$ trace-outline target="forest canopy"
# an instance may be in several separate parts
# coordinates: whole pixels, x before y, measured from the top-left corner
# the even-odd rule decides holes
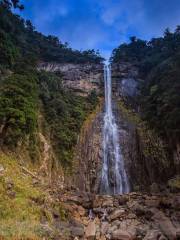
[[[148,121],[152,128],[154,128],[164,137],[173,140],[180,139],[180,26],[177,27],[173,33],[168,29],[166,29],[163,36],[158,38],[153,38],[149,41],[142,40],[135,37],[131,37],[130,42],[122,44],[117,48],[113,50],[111,61],[113,64],[117,64],[121,62],[131,62],[139,68],[140,78],[144,80],[140,84],[140,94],[139,99],[141,109],[141,113],[144,119]]]

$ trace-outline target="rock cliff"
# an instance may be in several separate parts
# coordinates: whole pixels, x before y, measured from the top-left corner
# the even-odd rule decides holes
[[[82,126],[77,145],[75,151],[75,155],[74,159],[75,165],[74,167],[75,171],[75,177],[74,181],[76,185],[80,190],[93,193],[97,193],[99,188],[101,172],[102,162],[103,161],[102,156],[102,138],[103,116],[103,99],[101,99],[100,103],[94,111],[87,119]]]
[[[62,75],[63,81],[62,81],[64,86],[68,88],[72,89],[77,92],[78,95],[86,96],[87,95],[93,90],[94,90],[98,93],[99,93],[103,83],[103,65],[101,64],[67,64],[47,63],[40,63],[38,67],[38,70],[42,70],[50,72],[60,72]]]
[[[112,88],[114,95],[114,110],[116,113],[118,121],[120,139],[122,151],[125,161],[126,168],[128,173],[132,188],[133,189],[150,190],[150,186],[155,182],[161,185],[174,175],[174,164],[172,164],[173,160],[168,159],[169,156],[164,142],[157,135],[154,131],[149,128],[148,123],[146,123],[142,120],[139,111],[138,98],[138,88],[141,81],[136,64],[123,62],[120,64],[116,64],[112,65]]]

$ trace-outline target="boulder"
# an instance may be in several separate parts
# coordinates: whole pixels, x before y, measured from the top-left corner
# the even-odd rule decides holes
[[[167,236],[169,240],[173,240],[176,239],[176,229],[173,225],[169,218],[165,216],[163,212],[157,210],[153,218],[154,218],[155,221],[159,226],[162,232]]]
[[[124,230],[119,230],[121,229],[114,231],[112,234],[112,238],[110,239],[119,240],[132,240],[133,238],[133,236],[128,232]]]
[[[158,230],[150,230],[150,232],[149,230],[143,240],[158,240],[161,235],[161,232]]]
[[[84,235],[84,228],[80,227],[71,227],[70,230],[72,236],[75,237],[83,237]]]
[[[175,196],[172,202],[172,207],[176,210],[180,210],[180,194],[179,196]]]
[[[110,220],[108,221],[112,221],[117,219],[123,216],[125,212],[125,210],[123,209],[118,209],[116,210],[110,215],[108,219]]]
[[[84,208],[82,206],[78,206],[77,209],[78,212],[80,216],[84,216],[86,212]]]
[[[101,225],[101,234],[104,235],[107,233],[109,227],[109,223],[107,222],[102,222]]]
[[[152,183],[152,186],[151,184],[150,189],[151,193],[159,193],[160,189],[159,191],[159,187],[157,183]]]
[[[102,207],[113,207],[113,198],[108,198],[104,200],[102,204]]]
[[[85,231],[85,235],[88,240],[92,240],[95,239],[96,233],[96,226],[95,221],[90,221],[92,222],[89,222],[88,226],[87,226]]]

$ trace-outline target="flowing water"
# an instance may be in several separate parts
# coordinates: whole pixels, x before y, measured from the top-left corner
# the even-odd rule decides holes
[[[111,71],[110,66],[104,66],[104,74],[105,96],[105,113],[104,117],[103,138],[103,163],[101,181],[100,192],[103,194],[120,194],[129,192],[129,187],[127,175],[124,166],[124,162],[123,158],[119,144],[119,138],[118,129],[112,109],[112,104],[111,75]]]

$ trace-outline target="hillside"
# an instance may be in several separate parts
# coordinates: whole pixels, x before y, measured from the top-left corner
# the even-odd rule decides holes
[[[156,132],[157,135],[163,140],[166,147],[167,154],[170,154],[168,158],[171,163],[172,171],[178,174],[180,165],[179,166],[180,157],[179,153],[180,131],[180,110],[179,112],[180,98],[179,92],[180,86],[180,42],[180,29],[178,25],[176,29],[173,33],[166,29],[163,37],[154,38],[149,41],[145,41],[134,37],[130,38],[130,43],[126,43],[113,50],[111,61],[118,73],[118,65],[124,66],[127,70],[130,66],[132,71],[126,70],[124,71],[129,71],[129,75],[126,77],[130,79],[129,84],[136,86],[137,92],[136,96],[129,99],[131,107],[137,111],[142,119],[148,124],[149,128]],[[133,78],[138,80],[134,82]]]

